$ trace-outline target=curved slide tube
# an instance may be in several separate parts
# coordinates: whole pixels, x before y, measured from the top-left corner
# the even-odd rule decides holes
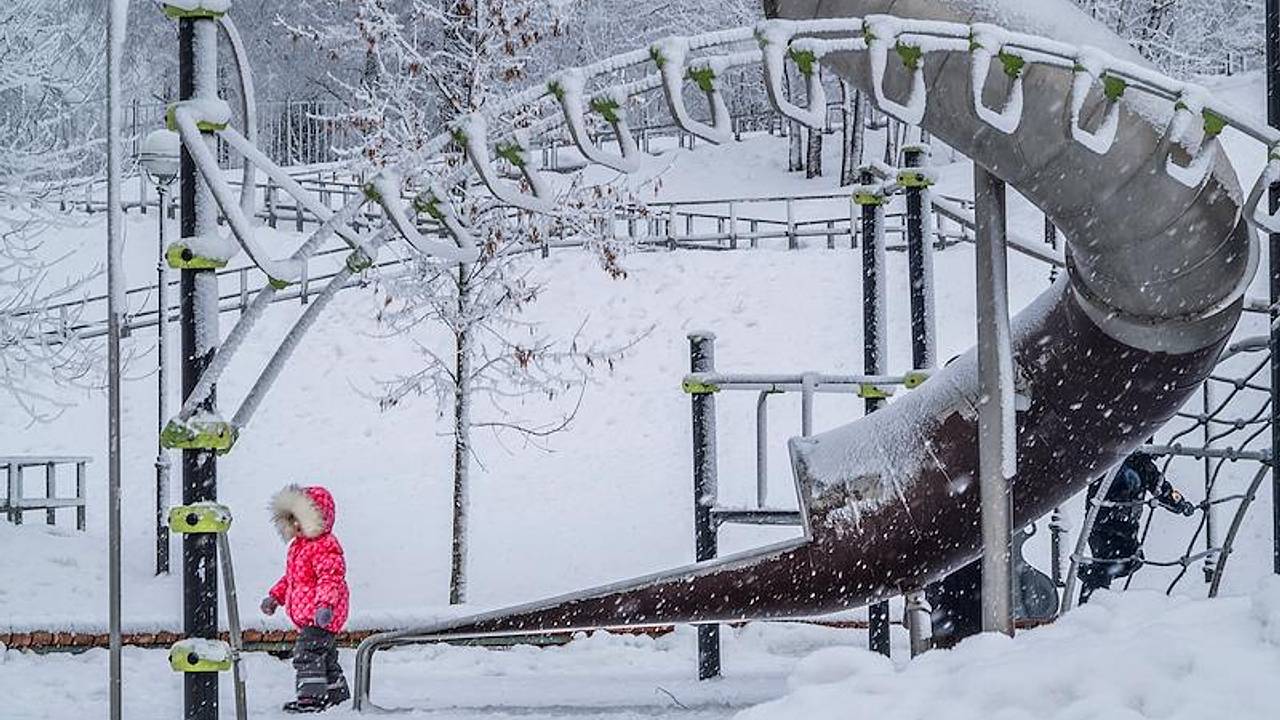
[[[1102,155],[1073,139],[1072,72],[1066,68],[1031,66],[1021,80],[1025,115],[1016,128],[996,128],[976,115],[969,58],[962,53],[930,53],[923,72],[929,99],[921,125],[1013,186],[1050,216],[1068,239],[1068,274],[1012,321],[1018,391],[1030,397],[1030,406],[1017,414],[1019,473],[1011,480],[1015,526],[1031,522],[1076,493],[1167,422],[1212,369],[1239,316],[1255,238],[1241,215],[1244,199],[1233,170],[1216,145],[1205,182],[1191,188],[1162,170],[1170,152],[1163,139],[1174,109],[1126,99],[1121,103],[1118,137]],[[372,653],[395,644],[457,636],[512,635],[581,629],[810,616],[856,607],[919,587],[980,556],[976,415],[979,400],[975,353],[971,351],[915,391],[875,414],[824,434],[790,441],[805,537],[756,551],[475,617],[375,636],[361,645],[357,662],[357,707],[368,707]],[[993,23],[1014,31],[1053,37],[1070,27],[1071,40],[1141,64],[1135,52],[1065,0],[781,0],[781,14],[786,18],[859,17],[880,13],[963,23]],[[866,51],[824,58],[824,64],[866,91],[873,84]],[[900,63],[890,62],[882,88],[891,99],[907,96],[917,78]],[[1078,114],[1085,126],[1105,121],[1111,105],[1097,89]],[[989,109],[1006,102],[996,62],[983,92]]]

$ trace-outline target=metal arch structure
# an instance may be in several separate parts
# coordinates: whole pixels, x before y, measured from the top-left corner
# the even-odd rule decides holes
[[[1280,218],[1258,207],[1268,185],[1280,177],[1280,133],[1248,118],[1196,86],[1166,78],[1145,65],[1119,39],[1062,0],[896,0],[781,0],[782,20],[660,43],[559,75],[461,122],[428,144],[432,154],[459,143],[472,162],[415,184],[428,189],[407,205],[398,198],[402,183],[395,167],[372,179],[361,199],[336,212],[314,207],[326,224],[290,258],[272,259],[260,245],[206,146],[207,135],[218,135],[304,205],[312,200],[231,126],[225,104],[210,99],[176,104],[169,116],[238,243],[271,278],[189,392],[168,434],[178,447],[227,452],[306,331],[339,287],[370,262],[383,240],[397,232],[423,253],[458,263],[475,256],[470,234],[450,203],[451,188],[474,173],[502,202],[534,212],[554,212],[523,138],[564,125],[589,161],[624,172],[634,167],[637,152],[626,123],[627,98],[660,89],[683,129],[713,143],[726,142],[721,79],[728,70],[760,64],[772,102],[785,117],[811,126],[823,124],[822,69],[834,71],[869,94],[883,111],[922,127],[1020,191],[1047,214],[1068,238],[1068,274],[1016,319],[1011,334],[1019,392],[1031,402],[1017,417],[1018,474],[1012,479],[1015,524],[1042,516],[1165,424],[1210,373],[1238,320],[1259,253],[1249,222],[1277,231]],[[375,636],[360,646],[355,680],[356,706],[368,709],[373,655],[393,645],[442,639],[682,622],[703,623],[816,615],[866,604],[921,586],[974,559],[980,552],[977,486],[979,379],[972,351],[908,397],[845,427],[790,443],[804,537],[763,549],[496,612]],[[277,289],[297,277],[309,254],[334,233],[352,245],[352,259],[296,323],[230,423],[208,408],[214,386]],[[1230,127],[1264,144],[1269,165],[1260,183],[1244,194],[1216,139]],[[360,205],[381,204],[389,223],[364,237],[347,226]],[[620,143],[618,152],[593,144],[583,129],[587,111],[613,126]],[[417,233],[413,215],[426,213],[446,226],[456,243],[429,243]],[[789,101],[781,83],[788,64],[796,65],[809,87],[807,107]],[[532,193],[502,182],[488,161],[495,155],[521,171]],[[711,122],[697,121],[683,99],[689,83],[706,95]],[[1083,46],[1047,38],[1068,26]],[[657,71],[636,79],[630,71],[648,66]],[[1050,12],[1055,22],[1037,20],[1034,11]]]

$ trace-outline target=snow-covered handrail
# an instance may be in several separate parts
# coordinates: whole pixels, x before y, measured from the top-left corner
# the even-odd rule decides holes
[[[689,63],[687,38],[673,37],[655,43],[651,48],[651,55],[660,72],[664,94],[673,117],[678,126],[694,135],[714,144],[723,144],[733,140],[732,119],[719,87],[720,78],[729,67],[748,64],[756,59],[753,53],[742,53],[731,56],[718,56],[693,64]],[[693,79],[707,96],[712,118],[712,125],[695,120],[689,112],[683,98],[685,78]]]
[[[282,282],[291,282],[301,274],[302,263],[290,259],[282,260],[273,260],[257,242],[249,220],[242,211],[232,189],[219,168],[216,159],[205,141],[196,118],[187,103],[180,103],[171,108],[170,115],[184,145],[218,205],[225,216],[233,234],[241,246],[255,263],[274,280]],[[202,119],[198,122],[217,124],[215,120]]]
[[[500,155],[521,172],[530,186],[532,194],[525,193],[511,184],[498,178],[489,147],[487,122],[482,114],[473,113],[457,122],[452,131],[455,141],[462,146],[482,182],[500,200],[514,207],[532,212],[548,214],[555,212],[556,207],[550,188],[534,166],[524,143],[517,139],[512,138],[498,144],[497,150]]]

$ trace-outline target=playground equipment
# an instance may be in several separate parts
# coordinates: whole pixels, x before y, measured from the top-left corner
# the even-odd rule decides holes
[[[474,162],[432,177],[408,208],[399,198],[403,183],[390,171],[368,181],[361,197],[335,212],[321,206],[229,124],[230,112],[216,96],[216,22],[227,0],[173,0],[166,10],[180,21],[181,100],[168,115],[183,142],[182,240],[168,254],[181,273],[185,403],[163,432],[167,445],[183,449],[184,504],[212,501],[218,454],[229,452],[301,337],[339,288],[373,261],[377,248],[395,232],[423,253],[459,263],[475,257],[470,234],[450,203],[450,189],[474,172],[498,198],[533,211],[553,211],[522,138],[565,124],[585,157],[614,169],[632,168],[638,149],[628,139],[626,98],[661,89],[678,124],[711,143],[728,141],[720,76],[729,69],[762,64],[771,101],[789,119],[815,127],[825,122],[823,66],[871,93],[880,109],[929,131],[977,163],[981,349],[944,368],[907,396],[845,427],[790,443],[804,536],[762,549],[498,612],[375,636],[359,648],[355,681],[356,707],[368,709],[373,655],[388,646],[453,638],[683,622],[702,623],[815,615],[875,602],[918,587],[977,557],[986,538],[994,575],[1008,564],[1007,480],[1015,527],[1048,513],[1169,420],[1210,373],[1241,312],[1244,291],[1256,268],[1258,248],[1246,221],[1280,232],[1280,219],[1257,208],[1267,186],[1280,176],[1280,133],[1252,122],[1198,88],[1153,73],[1120,41],[1063,2],[1038,2],[1039,9],[1066,14],[1078,46],[1021,33],[1039,27],[1016,0],[781,2],[785,20],[669,41],[562,74],[460,123],[430,143],[431,153],[458,142]],[[216,412],[215,384],[276,292],[300,276],[307,257],[334,234],[350,245],[350,260],[308,307],[229,422]],[[1047,214],[1067,238],[1067,275],[1009,326],[1004,297],[1003,181],[1009,181]],[[258,244],[244,212],[206,145],[215,135],[226,142],[288,193],[325,221],[295,255],[274,259]],[[215,208],[225,214],[237,244],[270,278],[219,349],[213,271],[235,250],[217,236]],[[187,630],[193,638],[213,636],[215,543],[189,534],[184,541]],[[1216,142],[1230,127],[1267,146],[1268,172],[1246,197]],[[188,682],[188,718],[216,714],[216,679]],[[604,148],[581,130],[588,109],[613,125],[619,152]],[[485,163],[494,149],[526,177],[532,195],[504,183]],[[793,105],[781,88],[787,62],[799,68],[809,88],[807,107]],[[354,231],[349,222],[367,201],[382,206],[387,226],[368,234]],[[688,78],[706,95],[713,121],[697,121],[682,99]],[[410,214],[429,215],[443,225],[453,243],[423,239]],[[658,73],[623,83],[622,70],[656,63]],[[868,350],[866,375],[879,377],[881,353]],[[537,117],[517,134],[502,117]],[[1015,390],[1028,404],[1015,415]],[[890,7],[904,17],[874,15]]]
[[[374,652],[399,644],[467,636],[666,622],[708,622],[817,614],[867,603],[928,582],[979,555],[978,415],[1012,415],[1014,387],[1029,403],[1017,416],[1017,473],[1010,472],[1012,452],[984,455],[985,476],[1011,475],[1015,525],[1048,513],[1164,424],[1209,374],[1239,316],[1245,287],[1256,269],[1257,247],[1245,220],[1276,228],[1276,219],[1258,212],[1258,200],[1280,166],[1274,153],[1268,173],[1246,198],[1217,146],[1217,136],[1229,125],[1262,142],[1272,153],[1280,136],[1219,105],[1200,89],[1154,74],[1112,35],[1063,4],[1039,4],[1065,15],[1076,39],[1103,49],[1079,47],[1014,32],[1036,26],[1013,2],[937,3],[907,0],[891,4],[894,12],[921,20],[868,15],[889,5],[875,2],[783,2],[783,15],[823,20],[766,23],[755,31],[772,99],[783,114],[812,126],[823,97],[817,75],[822,64],[872,92],[879,107],[903,120],[921,125],[995,175],[1009,180],[1049,215],[1068,239],[1068,273],[1009,329],[1016,366],[1004,382],[982,383],[973,352],[942,370],[909,396],[844,428],[791,442],[805,537],[769,548],[494,613],[370,638],[357,653],[356,696],[358,707],[369,708],[370,668]],[[810,81],[810,108],[795,107],[781,93],[782,66],[793,60]],[[681,43],[690,51],[745,38],[745,33],[730,31]],[[997,255],[985,257],[991,281],[983,304],[1003,298]],[[692,71],[747,62],[738,53],[688,61]],[[634,54],[611,60],[605,70],[645,61]],[[987,306],[987,326],[1001,332],[998,306]],[[996,212],[980,219],[997,238],[1001,220]],[[979,397],[982,386],[1005,393],[999,403]],[[1000,195],[999,181],[985,176],[985,194]],[[688,58],[663,55],[670,42],[653,48],[664,63]],[[671,84],[670,70],[650,82]],[[990,343],[997,362],[1004,343]],[[1113,236],[1121,226],[1130,239]]]

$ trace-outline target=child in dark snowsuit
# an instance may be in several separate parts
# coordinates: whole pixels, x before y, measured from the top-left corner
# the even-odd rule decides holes
[[[332,532],[335,518],[335,505],[331,494],[323,487],[289,485],[274,496],[271,507],[273,520],[282,537],[289,542],[285,574],[272,588],[261,604],[261,611],[270,616],[282,605],[300,632],[294,649],[293,664],[296,670],[296,700],[283,706],[287,712],[319,712],[349,699],[350,693],[338,659],[335,637],[347,620],[349,593],[345,578],[346,569],[342,547]]]
[[[1099,508],[1088,541],[1094,561],[1083,563],[1078,572],[1081,583],[1080,603],[1084,604],[1095,590],[1109,587],[1114,579],[1131,575],[1141,567],[1143,560],[1140,537],[1140,526],[1146,497],[1149,493],[1157,505],[1173,513],[1189,516],[1194,514],[1196,506],[1188,501],[1167,481],[1150,456],[1137,450],[1120,465],[1105,497],[1106,504]],[[1088,498],[1092,503],[1101,485],[1096,483],[1089,489]]]

